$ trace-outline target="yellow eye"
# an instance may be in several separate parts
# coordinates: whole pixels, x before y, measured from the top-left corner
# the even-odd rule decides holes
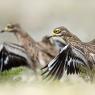
[[[8,23],[7,28],[13,28],[13,25],[9,24]]]
[[[61,32],[61,30],[60,29],[56,29],[52,32],[56,34],[62,33]]]

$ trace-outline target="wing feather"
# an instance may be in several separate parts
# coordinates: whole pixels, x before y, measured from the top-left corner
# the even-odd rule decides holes
[[[47,72],[47,75],[43,74],[43,76],[47,77],[46,78],[50,76],[51,76],[50,79],[54,78],[56,81],[56,79],[60,79],[63,75],[64,71],[67,71],[67,75],[70,74],[76,74],[74,73],[78,74],[80,71],[80,70],[79,66],[80,68],[79,64],[80,65],[88,67],[88,64],[84,54],[81,50],[76,49],[75,47],[71,47],[70,45],[66,45],[54,59],[44,68],[48,71],[45,71],[46,74]],[[44,71],[44,69],[42,70]]]
[[[11,69],[13,67],[24,66],[31,67],[29,65],[31,61],[32,63],[31,58],[30,60],[27,54],[24,49],[24,48],[21,47],[15,44],[12,44],[4,43],[0,45],[3,47],[1,48],[0,49],[0,70],[2,71]]]

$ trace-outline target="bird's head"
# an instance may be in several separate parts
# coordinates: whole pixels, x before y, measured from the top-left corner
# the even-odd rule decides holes
[[[51,38],[52,37],[61,37],[66,43],[67,41],[67,43],[75,40],[76,41],[80,41],[80,39],[75,35],[69,31],[66,27],[62,26],[60,27],[58,27],[53,30]]]
[[[66,30],[68,29],[63,26],[59,27],[58,27],[53,30],[52,35],[52,36],[59,37],[63,37],[61,36],[66,37],[66,36],[69,37],[71,36],[71,33],[68,31],[70,30]]]
[[[19,31],[20,27],[20,25],[18,24],[7,24],[5,28],[2,30],[1,29],[1,33],[4,32],[11,32],[15,33],[15,32]]]

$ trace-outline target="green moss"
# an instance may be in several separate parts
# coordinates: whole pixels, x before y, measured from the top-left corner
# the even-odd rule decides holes
[[[1,83],[6,82],[12,81],[11,82],[17,81],[18,80],[13,80],[13,78],[20,75],[24,72],[28,70],[29,69],[24,67],[20,67],[18,68],[14,68],[10,70],[2,72],[0,72],[0,82],[3,82]]]

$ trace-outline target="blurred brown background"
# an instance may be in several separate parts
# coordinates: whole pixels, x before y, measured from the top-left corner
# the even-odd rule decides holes
[[[11,22],[12,23],[16,23],[16,22],[21,24],[24,30],[26,31],[33,36],[33,38],[37,39],[37,40],[42,38],[45,34],[50,34],[50,33],[54,28],[62,25],[66,26],[69,30],[79,36],[80,39],[84,41],[88,41],[94,38],[95,38],[95,1],[93,0],[0,0],[0,29],[2,29],[6,24]],[[4,33],[5,34],[0,34],[0,42],[3,41],[10,41],[12,42],[14,38],[15,43],[16,42],[17,42],[13,35],[12,34]]]

